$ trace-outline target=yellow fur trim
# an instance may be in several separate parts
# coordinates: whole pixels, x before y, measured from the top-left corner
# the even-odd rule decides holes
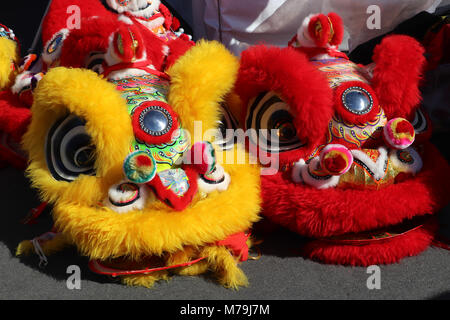
[[[140,286],[148,288],[152,288],[154,285],[156,281],[164,280],[168,281],[170,278],[169,279],[169,274],[168,272],[163,270],[164,271],[158,271],[147,274],[134,275],[126,276],[122,277],[122,282],[127,285],[130,286]]]
[[[20,242],[17,248],[16,249],[16,256],[27,255],[28,255],[34,252],[34,248],[32,242],[29,240],[25,240],[21,242]]]
[[[227,249],[220,247],[209,247],[216,242],[236,233],[248,230],[257,219],[260,208],[260,184],[259,167],[248,164],[248,155],[240,146],[225,152],[216,152],[217,158],[231,178],[229,189],[223,192],[213,192],[203,197],[197,195],[189,207],[183,211],[175,211],[159,201],[148,201],[145,208],[120,214],[98,204],[108,196],[108,188],[124,179],[122,165],[128,153],[133,132],[126,105],[114,86],[90,71],[74,69],[54,68],[38,83],[32,108],[33,117],[29,129],[24,138],[24,149],[29,152],[30,165],[27,171],[34,187],[39,189],[44,200],[54,204],[53,214],[56,228],[66,236],[69,242],[75,244],[81,253],[93,259],[105,260],[110,258],[127,257],[134,260],[153,255],[173,254],[172,260],[177,261],[184,257],[174,254],[189,246],[203,250],[199,255],[212,253],[207,261],[189,269],[179,270],[183,274],[195,274],[205,271],[209,267],[218,272],[220,281],[226,286],[234,288],[246,284],[246,279]],[[231,92],[238,66],[237,60],[221,44],[201,42],[178,61],[171,69],[172,83],[169,99],[185,128],[193,130],[193,120],[202,120],[204,129],[214,127],[219,117],[219,103],[227,93]],[[47,132],[56,121],[69,113],[75,114],[86,120],[86,130],[91,136],[96,148],[96,176],[81,176],[72,182],[56,181],[47,169],[44,146]],[[167,272],[145,275],[124,277],[124,283],[150,287],[157,279],[167,279]]]
[[[181,264],[201,257],[199,255],[199,250],[192,247],[187,247],[182,250],[171,254],[167,260],[167,266]],[[191,276],[198,275],[204,273],[208,270],[208,265],[207,260],[204,259],[196,263],[189,266],[176,268],[171,270],[171,272],[180,275]]]
[[[67,238],[62,234],[57,234],[54,238],[45,242],[41,246],[42,250],[45,255],[51,255],[55,253],[60,251],[70,245],[71,245]],[[18,246],[16,250],[16,256],[27,255],[35,252],[34,246],[31,241],[27,240],[21,242]]]
[[[213,246],[209,247],[205,247],[201,254],[207,257],[208,263],[211,269],[217,276],[219,283],[228,288],[237,289],[241,286],[248,286],[248,280],[243,271],[239,268],[236,260],[225,247],[219,246]]]
[[[23,141],[24,149],[29,153],[30,165],[27,172],[32,181],[34,187],[40,190],[43,201],[52,202],[77,202],[92,205],[101,200],[108,188],[122,178],[122,163],[127,154],[133,134],[130,118],[127,112],[125,103],[113,85],[102,79],[95,73],[89,70],[58,68],[54,68],[46,74],[37,86],[34,97],[34,103],[31,109],[33,115],[31,123]],[[97,177],[83,176],[71,183],[63,181],[56,181],[51,175],[47,167],[44,149],[47,132],[55,122],[68,113],[72,113],[86,120],[86,130],[90,135],[96,147],[96,165]]]
[[[216,128],[216,122],[220,120],[220,111],[218,103],[222,102],[227,94],[232,90],[237,73],[239,65],[238,59],[234,56],[221,44],[217,42],[212,42],[200,41],[197,45],[192,48],[173,65],[168,72],[171,77],[171,81],[169,95],[169,103],[179,115],[184,127],[191,135],[191,141],[196,142],[202,140],[194,136],[194,121],[201,121],[203,132],[210,129]]]
[[[17,44],[13,41],[9,39],[4,38],[0,38],[0,91],[11,86],[16,74],[16,71],[12,69],[12,63],[18,63],[19,57],[18,53]]]
[[[160,203],[150,204],[142,211],[131,211],[124,214],[119,214],[105,207],[101,208],[81,204],[62,202],[55,205],[54,210],[55,224],[58,229],[70,236],[83,254],[87,255],[94,259],[103,259],[127,255],[137,260],[144,255],[160,255],[164,252],[174,252],[180,250],[186,245],[201,246],[221,240],[235,233],[249,229],[253,222],[257,221],[260,207],[259,189],[259,168],[248,165],[225,165],[224,169],[230,174],[232,182],[226,192],[213,192],[204,199],[196,201],[182,212],[175,211]]]

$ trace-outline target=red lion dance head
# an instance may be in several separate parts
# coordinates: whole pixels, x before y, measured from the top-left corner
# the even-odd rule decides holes
[[[278,172],[262,177],[262,187],[264,215],[270,220],[311,239],[302,250],[305,256],[322,262],[352,265],[366,265],[398,262],[403,257],[417,255],[431,244],[437,229],[433,214],[448,203],[450,170],[446,161],[429,141],[431,126],[429,119],[419,107],[420,101],[419,83],[425,59],[421,45],[412,38],[401,35],[388,36],[375,48],[372,65],[362,66],[351,62],[346,55],[336,49],[343,39],[343,23],[338,15],[331,13],[312,15],[306,18],[287,48],[254,46],[243,53],[236,90],[245,107],[240,118],[246,129],[253,129],[249,136],[250,150],[258,152],[260,161],[264,156],[277,159]]]

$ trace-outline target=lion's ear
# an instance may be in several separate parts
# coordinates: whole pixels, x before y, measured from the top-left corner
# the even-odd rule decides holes
[[[239,65],[238,59],[234,56],[221,44],[215,41],[211,42],[201,41],[182,56],[176,62],[168,71],[171,78],[171,84],[168,99],[169,103],[178,114],[183,121],[183,127],[190,132],[194,133],[194,122],[201,122],[202,127],[202,131],[216,128],[217,124],[220,119],[221,115],[219,104],[223,101],[227,93],[231,92],[235,82]]]
[[[422,70],[425,63],[424,50],[422,46],[414,39],[408,36],[400,35],[392,35],[385,38],[374,50],[373,60],[376,65],[373,73],[372,86],[377,94],[379,102],[388,117],[388,118],[401,117],[411,119],[415,110],[420,102],[419,82],[422,74]]]

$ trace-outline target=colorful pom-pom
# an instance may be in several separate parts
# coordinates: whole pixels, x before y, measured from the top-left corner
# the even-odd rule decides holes
[[[387,122],[383,130],[383,135],[386,143],[391,147],[395,149],[404,149],[409,147],[414,142],[415,138],[415,132],[414,128],[411,123],[407,120],[403,118],[394,118]]]
[[[192,165],[195,170],[200,174],[205,175],[210,174],[215,169],[216,165],[216,160],[215,151],[213,145],[209,142],[198,142],[193,145],[189,152],[186,156],[188,159],[188,163]]]
[[[330,144],[323,149],[320,155],[320,162],[321,168],[327,172],[332,175],[341,175],[347,172],[350,168],[353,162],[353,158],[352,154],[345,146],[337,144]]]
[[[124,162],[123,168],[125,174],[129,181],[133,182],[138,184],[147,183],[155,177],[156,173],[156,163],[153,157],[148,153],[144,151],[136,151],[127,156]]]

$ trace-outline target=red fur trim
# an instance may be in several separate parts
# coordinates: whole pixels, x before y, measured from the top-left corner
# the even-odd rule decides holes
[[[56,1],[52,1],[48,12],[43,22],[42,33],[42,40],[45,45],[52,37],[57,32],[62,29],[67,28],[68,19],[73,17],[67,11],[70,6],[76,6],[80,9],[81,19],[83,19],[95,16],[101,17],[110,21],[116,19],[117,15],[111,12],[104,7],[100,1],[72,0],[60,0]],[[83,22],[80,27],[83,28]],[[70,30],[75,31],[76,29]]]
[[[255,46],[242,53],[240,70],[235,88],[247,110],[250,99],[265,91],[274,91],[289,105],[295,118],[294,121],[299,139],[308,143],[306,147],[297,150],[280,153],[280,163],[284,163],[296,161],[300,158],[308,156],[313,150],[318,145],[325,139],[327,127],[333,113],[332,91],[325,77],[311,65],[305,56],[292,48],[280,48],[261,46]],[[240,119],[243,124],[246,119]]]
[[[142,59],[144,51],[145,45],[142,37],[136,25],[130,25],[120,24],[119,29],[114,36],[114,46],[115,52],[120,58],[124,62],[132,62],[133,58],[137,60]]]
[[[139,46],[140,50],[139,55],[142,56],[142,52],[145,48],[147,56],[148,66],[150,63],[159,71],[161,72],[165,57],[162,52],[163,50],[164,41],[159,38],[152,32],[131,16],[134,25],[131,26],[117,20],[117,16],[112,19],[101,18],[93,19],[86,19],[81,22],[81,29],[72,31],[64,42],[61,55],[61,65],[68,67],[85,67],[86,61],[90,53],[95,52],[106,53],[108,49],[110,35],[117,31],[119,27],[123,29],[126,34],[128,34],[127,28],[132,28],[134,34],[136,34],[141,45]],[[124,44],[124,48],[129,48],[129,41]],[[128,36],[123,37],[129,40]]]
[[[177,31],[180,27],[181,25],[180,21],[175,17],[173,15],[172,20],[172,24],[171,28],[173,31]]]
[[[227,247],[235,257],[239,257],[239,261],[242,262],[248,260],[249,250],[247,243],[249,236],[250,235],[244,232],[240,232],[229,236],[226,239],[216,242],[216,245],[223,246]]]
[[[323,14],[319,14],[313,17],[312,17],[310,21],[308,26],[308,30],[309,36],[313,39],[317,47],[322,47],[326,46],[329,42],[330,37],[331,29],[330,23],[327,16]]]
[[[8,90],[6,91],[0,92],[0,131],[4,132],[11,135],[14,139],[20,141],[22,136],[25,132],[27,128],[31,118],[31,111],[20,101],[18,96],[12,93]]]
[[[419,82],[425,61],[423,48],[416,40],[408,36],[400,35],[392,35],[384,38],[380,44],[376,46],[374,51],[373,60],[376,64],[373,74],[372,86],[377,94],[380,104],[389,119],[399,117],[410,119],[420,100]]]
[[[166,57],[163,53],[163,45],[165,45],[165,41],[160,38],[156,35],[149,29],[139,22],[139,20],[132,16],[129,17],[133,22],[139,29],[141,35],[145,43],[145,47],[148,60],[152,61],[152,65],[158,70],[162,72],[164,63]]]
[[[345,82],[335,89],[334,97],[336,109],[337,113],[346,121],[353,124],[363,124],[374,119],[380,110],[379,103],[376,94],[372,88],[364,82],[358,81],[348,81],[350,82]],[[372,109],[366,114],[361,115],[355,114],[347,110],[344,105],[342,101],[342,95],[344,91],[351,87],[360,87],[368,91],[372,97]]]
[[[176,38],[178,39],[171,40],[166,44],[169,48],[169,55],[168,55],[165,63],[164,70],[168,70],[177,60],[180,57],[186,53],[189,49],[195,45],[195,43],[189,40],[184,39],[180,38]]]
[[[387,240],[373,241],[373,243],[362,245],[347,245],[335,243],[324,240],[314,240],[306,244],[301,250],[301,254],[308,258],[330,264],[337,264],[357,266],[368,266],[372,265],[398,263],[402,258],[418,255],[431,245],[436,233],[437,227],[435,223],[428,223],[427,225],[417,229]]]
[[[433,145],[429,143],[424,146],[423,160],[424,164],[422,171],[412,178],[377,191],[371,190],[364,190],[342,189],[337,188],[321,190],[292,182],[289,172],[281,173],[271,176],[262,176],[262,192],[264,215],[274,222],[303,235],[315,238],[326,237],[354,232],[359,232],[396,224],[413,217],[436,212],[449,203],[450,183],[450,168],[447,162]]]
[[[343,39],[344,33],[344,27],[343,22],[341,18],[338,14],[332,12],[328,14],[328,16],[332,24],[334,34],[330,42],[331,45],[333,45],[337,46],[341,44]]]
[[[86,63],[90,53],[97,52],[106,53],[109,45],[109,36],[115,32],[118,27],[118,23],[102,18],[97,19],[82,20],[81,29],[72,30],[64,42],[61,53],[60,62],[62,66],[80,68],[87,67]]]
[[[179,128],[178,117],[172,109],[168,104],[160,101],[149,101],[141,104],[133,113],[132,122],[134,133],[137,139],[149,145],[156,145],[170,142],[174,131]],[[158,106],[164,109],[171,115],[172,125],[168,132],[160,136],[153,136],[147,133],[141,128],[140,121],[140,116],[142,112],[150,106]]]
[[[160,5],[159,10],[164,17],[165,19],[164,23],[164,27],[169,30],[172,28],[173,28],[173,17],[170,11],[165,5],[161,4]],[[174,28],[173,30],[178,30]]]

